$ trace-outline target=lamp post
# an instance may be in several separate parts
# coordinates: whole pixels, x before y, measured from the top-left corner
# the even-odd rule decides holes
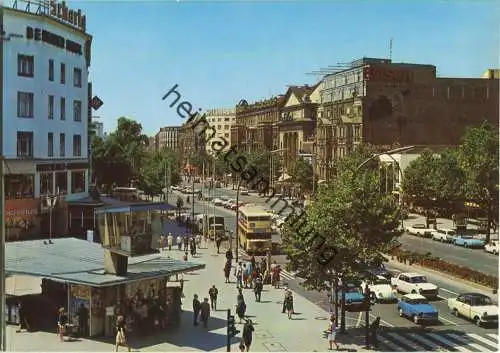
[[[239,196],[242,179],[240,175],[240,177],[237,185],[236,198],[236,206],[235,227],[235,232],[236,252],[235,256],[236,260],[236,264],[240,263],[239,262],[238,260],[239,258],[239,234],[238,230],[239,210]],[[232,241],[231,239],[231,243],[232,245]]]
[[[52,215],[53,209],[55,206],[57,202],[57,195],[51,195],[46,197],[46,204],[49,209],[49,243],[51,243],[52,235],[53,235],[52,218],[53,218]]]

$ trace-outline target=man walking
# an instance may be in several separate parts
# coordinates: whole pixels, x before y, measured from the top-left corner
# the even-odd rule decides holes
[[[197,326],[198,324],[198,317],[200,313],[201,307],[200,301],[198,299],[198,295],[195,294],[193,300],[193,322],[194,326]]]
[[[261,300],[261,295],[263,288],[263,284],[260,276],[256,278],[256,279],[254,287],[255,298],[257,302],[260,302]]]
[[[169,233],[167,237],[168,250],[170,251],[172,250],[173,242],[173,237],[171,233]]]
[[[375,348],[377,348],[378,344],[378,342],[377,331],[380,325],[380,318],[381,317],[377,316],[370,326],[371,340],[371,345]]]
[[[251,320],[247,320],[247,321],[244,325],[242,335],[242,340],[245,346],[246,350],[246,352],[249,352],[250,347],[252,343],[254,329],[253,324]]]
[[[177,238],[177,246],[179,251],[183,250],[182,249],[182,239],[181,235],[178,235]]]
[[[221,242],[222,244],[222,239],[220,235],[217,235],[216,238],[216,242],[217,254],[219,254],[220,250]]]
[[[217,310],[217,303],[218,289],[217,289],[214,284],[209,290],[209,294],[211,305],[211,309],[215,311]]]
[[[207,328],[208,321],[210,314],[210,306],[208,302],[208,298],[204,298],[204,300],[202,304],[201,302],[200,309],[201,313],[200,314],[200,318],[202,322],[204,327]]]

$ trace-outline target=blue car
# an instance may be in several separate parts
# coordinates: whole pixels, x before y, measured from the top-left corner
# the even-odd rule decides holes
[[[423,296],[419,294],[405,294],[401,299],[397,306],[398,311],[400,317],[404,317],[412,319],[415,324],[419,324],[423,322],[437,322],[439,319],[439,312],[433,305],[429,304],[428,300]]]
[[[347,311],[354,310],[359,306],[361,306],[364,304],[365,296],[361,288],[358,284],[352,283],[347,283],[345,287],[339,289],[338,294],[338,304],[340,307],[342,298],[342,293],[345,292],[345,303]]]
[[[484,248],[485,243],[483,240],[475,238],[470,235],[458,235],[454,237],[454,244],[458,246],[462,246],[468,248]]]

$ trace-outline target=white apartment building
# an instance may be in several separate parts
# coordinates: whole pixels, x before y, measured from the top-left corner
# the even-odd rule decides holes
[[[103,123],[99,121],[95,121],[95,119],[99,119],[99,117],[93,116],[92,119],[93,132],[96,137],[103,139],[105,138],[104,127]]]
[[[161,127],[159,131],[154,137],[155,150],[160,150],[164,148],[167,148],[175,151],[179,151],[179,142],[180,126],[172,126],[168,127]]]
[[[228,142],[226,149],[229,149],[231,145],[231,126],[235,123],[236,119],[235,114],[235,108],[216,108],[214,109],[208,109],[205,114],[206,119],[210,126],[214,128],[216,132],[215,136],[212,140],[216,138],[220,140],[223,140]],[[207,141],[205,148],[208,154],[212,154],[211,147],[211,142]],[[211,129],[207,129],[206,133],[211,135],[213,133]]]
[[[85,18],[80,11],[69,10],[63,2],[60,13],[51,13],[52,3],[47,2],[45,9],[34,5],[29,8],[21,4],[14,8],[0,6],[0,23],[2,30],[0,44],[0,76],[2,80],[0,106],[2,134],[1,152],[5,160],[5,185],[6,215],[13,217],[12,221],[17,222],[18,218],[37,213],[37,202],[45,196],[59,194],[64,199],[81,197],[87,195],[89,186],[89,164],[88,147],[90,112],[89,105],[91,86],[88,81],[88,69],[90,65],[91,36],[85,32]]]

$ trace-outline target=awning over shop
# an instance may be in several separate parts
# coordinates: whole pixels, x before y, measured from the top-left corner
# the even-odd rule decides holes
[[[105,273],[104,268],[104,250],[101,245],[74,238],[60,238],[52,240],[52,244],[45,240],[10,242],[6,243],[6,274],[11,275],[36,276],[69,283],[87,285],[95,287],[103,287],[172,275],[179,273],[190,272],[205,268],[205,264],[200,264],[176,260],[156,254],[128,258],[128,271],[125,276],[121,276]]]
[[[109,205],[97,208],[94,212],[95,214],[108,213],[113,213],[136,212],[143,212],[161,210],[173,210],[178,208],[173,205],[166,203],[152,202],[148,203],[140,202],[139,203],[135,202],[136,203],[126,203],[115,205]]]

